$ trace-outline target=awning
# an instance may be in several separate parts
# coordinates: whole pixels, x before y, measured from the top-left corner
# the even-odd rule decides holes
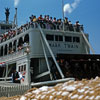
[[[0,67],[6,67],[6,63],[5,62],[1,62],[0,65]]]

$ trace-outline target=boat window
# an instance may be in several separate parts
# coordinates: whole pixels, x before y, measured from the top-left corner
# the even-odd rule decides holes
[[[3,54],[7,55],[7,43],[5,46],[5,53]]]
[[[23,71],[26,71],[26,65],[25,63]]]
[[[78,44],[80,42],[80,38],[78,37],[73,37],[73,42],[77,42]]]
[[[21,72],[26,71],[26,63],[25,65],[19,66],[19,70],[17,71]]]
[[[6,27],[5,26],[1,26],[1,29],[6,29]]]
[[[30,63],[31,69],[30,67],[31,71],[31,76],[32,74],[31,78],[33,78],[33,75],[37,75],[39,74],[39,59],[37,58],[32,58]],[[33,74],[33,73],[34,73],[35,74]]]
[[[10,29],[11,28],[7,26],[6,29]]]
[[[18,70],[20,73],[20,67],[21,67],[20,65]]]
[[[50,41],[54,41],[54,35],[46,35],[46,39]]]
[[[55,41],[59,41],[59,38],[56,34],[55,39]]]
[[[63,36],[59,36],[59,41],[63,41]]]
[[[14,70],[16,70],[16,64],[10,64],[12,65],[8,65],[8,71],[7,76],[10,77],[11,77]]]
[[[17,41],[15,40],[13,44],[13,51],[15,52],[16,51],[16,47]]]
[[[63,41],[63,36],[57,35],[55,35],[55,41]]]
[[[19,51],[20,50],[23,48],[23,42],[24,44],[23,39],[21,36],[18,42],[18,46],[17,46]]]
[[[22,64],[20,71],[21,72],[23,72],[23,66]]]
[[[24,38],[24,42],[29,43],[29,34],[26,34]]]
[[[6,73],[6,67],[4,67],[0,66],[0,78],[5,77]]]
[[[23,38],[21,36],[18,42],[18,46],[22,46],[23,44]]]
[[[6,26],[1,26],[1,29],[10,29],[12,27]]]
[[[70,36],[65,36],[65,41],[68,42],[72,42],[72,37]]]
[[[3,45],[1,48],[1,54],[0,55],[3,56]]]
[[[9,49],[8,53],[11,54],[12,52],[12,42],[10,42],[9,45]]]

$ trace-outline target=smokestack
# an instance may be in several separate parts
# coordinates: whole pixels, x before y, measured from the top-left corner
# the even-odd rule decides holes
[[[10,11],[9,13],[10,8],[5,8],[6,22],[8,24],[9,23],[9,19]]]
[[[16,19],[16,28],[18,24],[17,19],[17,8],[15,8],[16,14],[15,13]]]

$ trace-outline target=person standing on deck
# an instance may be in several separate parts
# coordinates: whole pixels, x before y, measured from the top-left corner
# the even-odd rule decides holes
[[[12,75],[12,82],[15,83],[20,83],[20,80],[18,78],[20,77],[18,71],[17,73],[16,69],[14,69]]]

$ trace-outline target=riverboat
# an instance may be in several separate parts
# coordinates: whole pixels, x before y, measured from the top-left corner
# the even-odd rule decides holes
[[[70,80],[86,78],[92,78],[100,75],[100,67],[99,69],[100,61],[100,55],[90,54],[90,50],[94,52],[94,51],[89,43],[89,34],[85,33],[84,30],[83,25],[76,25],[70,24],[72,25],[67,25],[63,23],[59,25],[54,23],[41,21],[34,22],[30,22],[19,27],[15,24],[14,25],[15,19],[17,24],[17,19],[15,18],[13,22],[9,22],[9,15],[10,13],[8,7],[5,12],[6,16],[6,21],[0,21],[0,96],[10,96],[23,93],[24,92],[28,89],[34,86],[51,85],[61,82],[62,82]],[[23,75],[23,79],[20,84],[12,83],[12,72],[14,69],[18,72],[24,73]],[[17,13],[17,8],[16,10],[16,15]]]

